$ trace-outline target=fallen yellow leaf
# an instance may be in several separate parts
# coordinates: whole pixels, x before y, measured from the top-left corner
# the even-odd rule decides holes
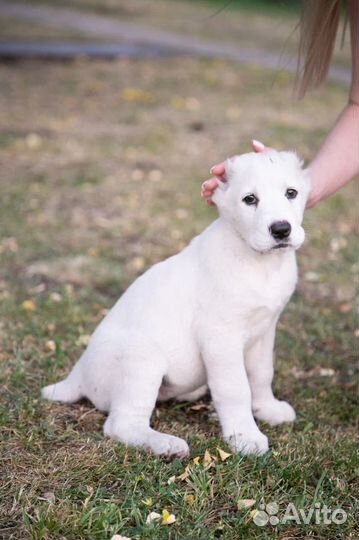
[[[190,410],[197,411],[199,411],[205,409],[209,409],[209,406],[207,404],[203,403],[198,403],[200,404],[196,404],[190,407]]]
[[[204,454],[203,461],[203,465],[205,466],[209,464],[212,460],[212,459],[211,455],[207,449],[206,449]]]
[[[48,351],[52,352],[55,352],[56,350],[56,344],[54,340],[49,340],[45,343],[45,347]]]
[[[196,111],[200,109],[201,105],[200,101],[194,97],[186,97],[186,98],[179,96],[174,96],[171,101],[171,104],[174,108],[182,110]]]
[[[35,302],[31,299],[27,300],[25,300],[21,305],[24,310],[27,311],[34,311],[36,310],[36,306]]]
[[[219,456],[222,462],[229,458],[233,454],[226,452],[218,447],[217,448],[217,449]]]
[[[180,109],[185,109],[186,107],[186,102],[184,98],[179,96],[174,96],[171,101],[171,105],[175,108]]]
[[[92,257],[98,257],[99,253],[99,251],[98,249],[94,247],[90,247],[87,251],[87,254]]]
[[[245,520],[245,523],[248,523],[249,521],[253,521],[253,520],[255,517],[259,512],[259,510],[257,509],[255,509],[251,511]]]
[[[145,259],[141,256],[137,256],[131,261],[131,265],[134,270],[139,271],[143,270],[143,269],[145,266]]]
[[[26,144],[29,149],[37,149],[41,144],[42,140],[40,136],[35,133],[31,133],[26,136],[25,141]]]
[[[204,468],[205,467],[209,465],[212,464],[213,460],[213,458],[209,451],[207,449],[204,454],[203,461]]]
[[[86,334],[83,334],[79,336],[76,342],[77,345],[82,346],[87,346],[90,340],[90,335]]]
[[[55,292],[52,292],[50,295],[50,299],[54,302],[58,303],[62,301],[62,297],[59,293]]]
[[[250,508],[256,503],[256,500],[252,499],[239,499],[237,503],[237,508],[238,510]]]
[[[164,509],[162,512],[162,524],[165,525],[169,525],[175,522],[176,520],[176,519],[174,514],[170,514],[167,509]]]
[[[200,460],[200,457],[198,456],[194,458],[193,459],[193,463],[196,465],[198,465]]]
[[[187,479],[191,473],[191,467],[189,463],[185,468],[184,472],[180,475],[177,478],[182,481]]]
[[[140,88],[135,88],[131,87],[124,89],[121,95],[122,99],[129,102],[152,103],[156,100],[153,94],[147,91]]]

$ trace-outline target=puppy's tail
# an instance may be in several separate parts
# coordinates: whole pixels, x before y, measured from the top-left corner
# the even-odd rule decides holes
[[[71,403],[75,402],[84,397],[81,390],[81,386],[79,380],[78,374],[73,370],[66,379],[57,383],[44,387],[41,391],[41,396],[45,399],[52,401],[58,401],[66,403]]]

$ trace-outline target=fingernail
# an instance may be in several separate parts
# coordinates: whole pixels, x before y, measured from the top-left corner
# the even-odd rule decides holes
[[[266,146],[263,143],[257,140],[253,139],[252,142],[252,144],[258,147],[261,147],[262,149]]]
[[[211,167],[209,172],[211,173],[209,174],[213,174],[213,170],[215,166],[213,166]]]

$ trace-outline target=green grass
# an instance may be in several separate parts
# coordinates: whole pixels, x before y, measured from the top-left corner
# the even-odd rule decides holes
[[[355,184],[306,214],[307,243],[299,254],[300,279],[297,291],[280,322],[277,334],[275,391],[278,397],[289,400],[299,413],[295,425],[272,428],[261,424],[271,443],[271,452],[263,458],[232,456],[221,462],[217,448],[227,451],[209,398],[198,411],[189,404],[168,403],[157,406],[152,419],[155,428],[187,438],[191,448],[190,460],[167,462],[102,438],[103,415],[86,402],[66,406],[40,401],[40,387],[64,376],[82,352],[86,339],[127,285],[153,263],[177,251],[216,216],[199,198],[199,187],[212,164],[236,152],[247,150],[253,136],[280,148],[294,147],[306,160],[311,157],[346,99],[345,90],[333,85],[299,103],[290,101],[291,81],[287,75],[210,60],[170,59],[158,61],[49,63],[27,62],[0,66],[2,89],[0,97],[0,158],[3,164],[1,179],[0,301],[1,451],[0,537],[16,539],[69,540],[110,539],[116,532],[134,539],[274,539],[303,538],[344,539],[357,537],[358,454],[357,413],[358,256]],[[291,523],[258,527],[253,520],[253,511],[270,502],[277,502],[282,517],[289,502],[308,512],[315,504],[344,509],[349,517],[344,524]],[[148,514],[166,509],[177,517],[173,525],[146,524]],[[253,507],[239,510],[236,504],[243,499],[255,499]],[[206,450],[215,457],[207,467],[203,462]],[[188,477],[178,479],[189,464]],[[142,90],[131,94],[129,87]]]

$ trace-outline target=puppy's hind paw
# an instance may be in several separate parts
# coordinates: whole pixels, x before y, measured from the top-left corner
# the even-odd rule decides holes
[[[281,401],[276,399],[263,403],[254,405],[253,409],[253,413],[256,418],[263,421],[267,422],[269,425],[274,426],[284,423],[289,422],[294,422],[296,418],[296,414],[295,411],[291,405],[285,401]]]
[[[79,400],[81,397],[81,392],[77,386],[67,379],[62,381],[42,388],[41,393],[42,398],[52,401],[58,401],[66,403],[72,403]]]

